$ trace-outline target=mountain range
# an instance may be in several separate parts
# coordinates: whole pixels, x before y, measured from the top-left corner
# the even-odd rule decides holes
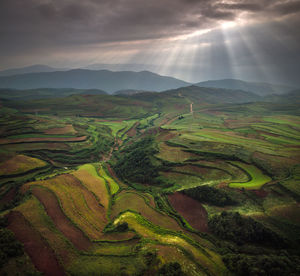
[[[163,91],[189,85],[189,83],[170,77],[162,76],[148,71],[136,72],[127,71],[115,72],[104,70],[97,70],[73,69],[75,70],[34,73],[30,73],[10,76],[0,77],[0,88],[25,89],[48,88],[66,88],[89,89],[100,89],[110,93],[120,90],[127,89]]]
[[[161,75],[148,71],[135,72],[133,71],[117,71],[101,70],[79,69],[54,68],[43,65],[34,65],[27,67],[0,71],[0,88],[13,89],[28,90],[44,88],[59,89],[71,88],[76,89],[93,89],[105,91],[109,93],[122,94],[135,94],[141,91],[154,91],[159,92],[172,89],[176,89],[182,87],[189,86],[192,84],[182,80],[171,77]],[[266,96],[275,94],[279,95],[284,94],[297,88],[285,85],[251,82],[235,79],[224,79],[222,80],[212,80],[196,83],[195,86],[203,87],[220,88],[232,90],[242,90],[246,92],[250,92],[260,96]],[[90,65],[85,68],[100,68],[100,65]]]
[[[5,76],[3,77],[10,76],[23,74],[34,73],[47,72],[64,71],[69,70],[71,69],[63,68],[55,68],[45,65],[35,64],[37,65],[28,66],[20,68],[17,68],[5,70],[0,71],[0,77]]]

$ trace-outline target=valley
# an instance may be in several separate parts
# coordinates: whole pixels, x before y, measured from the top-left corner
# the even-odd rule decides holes
[[[99,93],[66,93],[63,97],[31,98],[32,90],[22,95],[19,91],[0,98],[0,204],[2,233],[13,232],[15,239],[23,245],[23,253],[0,252],[3,256],[0,268],[0,275],[121,275],[163,275],[164,270],[176,270],[179,263],[181,273],[172,275],[297,275],[300,271],[299,243],[300,227],[299,213],[300,209],[300,125],[299,100],[296,94],[274,96],[276,100],[239,90],[188,86],[158,93],[144,92],[127,95],[110,95]]]

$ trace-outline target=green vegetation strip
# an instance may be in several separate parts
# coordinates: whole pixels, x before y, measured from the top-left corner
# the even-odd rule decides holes
[[[119,186],[113,178],[108,176],[108,175],[106,171],[103,167],[104,166],[101,166],[99,172],[101,176],[102,177],[108,182],[110,187],[110,191],[112,195],[116,194],[119,190]]]
[[[268,176],[264,174],[263,173],[263,172],[253,165],[247,164],[237,161],[233,161],[229,163],[231,163],[237,166],[243,170],[250,176],[250,180],[247,182],[233,182],[228,185],[232,188],[239,188],[254,189],[258,189],[262,187],[265,184],[271,181],[272,179]]]

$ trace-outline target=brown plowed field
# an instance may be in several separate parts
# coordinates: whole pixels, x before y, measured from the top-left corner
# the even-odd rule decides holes
[[[257,195],[257,196],[261,198],[265,198],[269,193],[266,191],[262,189],[258,190],[252,190],[253,193]]]
[[[64,127],[60,127],[48,129],[43,132],[46,134],[61,134],[76,133],[76,131],[74,129],[72,124],[69,124]]]
[[[96,195],[102,205],[107,209],[109,204],[109,195],[107,190],[106,187],[104,179],[100,178],[97,178],[91,175],[88,171],[84,170],[78,170],[72,173],[76,178],[77,179],[83,183],[83,187],[84,187]],[[104,215],[105,214],[105,210],[103,210]],[[76,183],[75,180],[74,183]]]
[[[24,173],[35,169],[40,168],[47,166],[47,163],[39,159],[19,154],[5,161],[0,163],[0,175],[3,176],[15,175]]]
[[[59,203],[56,198],[51,192],[39,187],[33,187],[32,192],[38,199],[43,205],[46,211],[49,216],[53,221],[56,226],[79,250],[87,250],[92,244],[90,240],[82,233],[80,229],[76,228],[69,220],[62,211],[60,207]]]
[[[17,239],[21,241],[24,245],[24,249],[31,259],[36,268],[43,273],[48,276],[58,276],[65,275],[64,270],[58,262],[52,249],[48,245],[42,238],[38,232],[30,226],[30,225],[21,213],[16,211],[11,211],[8,215],[8,221],[9,223],[8,228],[13,231]]]
[[[136,136],[137,132],[136,127],[137,129],[137,126],[141,123],[137,122],[125,133],[128,137],[132,137]]]
[[[194,228],[202,232],[208,232],[207,217],[207,213],[205,209],[200,202],[197,201],[184,194],[178,192],[167,196],[169,197],[168,198],[168,199],[175,210],[186,219],[189,224]]]
[[[14,199],[17,194],[17,190],[16,188],[12,188],[7,192],[6,192],[4,196],[1,198],[0,203],[5,204],[9,203]]]

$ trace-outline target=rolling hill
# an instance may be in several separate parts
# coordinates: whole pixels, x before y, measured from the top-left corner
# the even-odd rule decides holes
[[[250,92],[246,92],[242,90],[225,89],[219,88],[200,87],[193,85],[188,87],[183,87],[178,89],[166,91],[165,94],[170,95],[177,95],[180,97],[189,97],[193,100],[203,103],[203,102],[211,104],[228,103],[242,103],[249,102],[258,101],[262,98],[255,94]]]
[[[59,89],[41,88],[39,89],[22,90],[8,89],[0,89],[0,98],[2,99],[11,100],[24,101],[37,99],[56,98],[66,97],[66,96],[78,94],[85,95],[103,95],[107,94],[105,91],[97,89],[73,89],[71,88]]]
[[[248,82],[236,79],[224,79],[222,80],[212,80],[196,83],[195,85],[202,87],[208,87],[221,88],[230,89],[243,90],[245,91],[254,93],[261,96],[265,96],[273,94],[283,94],[295,89],[295,88],[289,86],[272,84],[268,83],[264,83]]]

